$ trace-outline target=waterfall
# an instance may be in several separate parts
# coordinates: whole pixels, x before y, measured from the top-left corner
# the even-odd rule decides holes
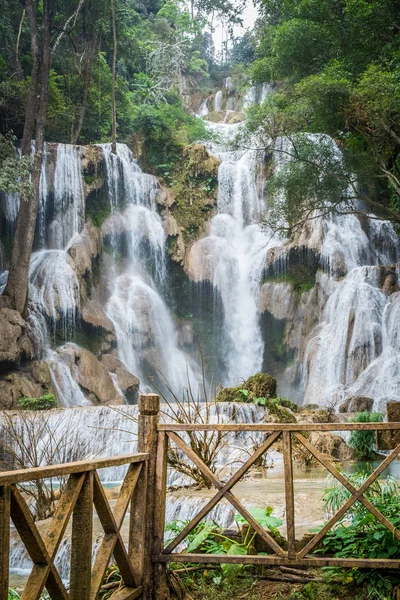
[[[50,323],[50,329],[54,335],[59,332],[64,339],[71,335],[75,327],[80,308],[80,286],[74,268],[72,260],[66,250],[43,250],[32,255],[30,270],[30,299],[35,304]]]
[[[214,100],[214,111],[220,111],[222,110],[222,106],[223,94],[222,90],[218,90],[216,94]]]
[[[200,108],[198,115],[201,117],[207,116],[209,114],[208,103],[208,99],[204,100]]]
[[[159,186],[157,179],[153,176],[142,172],[132,153],[126,145],[117,143],[117,154],[113,154],[111,144],[102,144],[98,146],[102,148],[106,166],[106,170],[108,190],[110,205],[113,210],[118,210],[129,204],[138,204],[145,205],[150,209],[155,211],[156,207],[155,199]]]
[[[264,344],[260,327],[259,296],[266,255],[272,244],[278,241],[260,227],[258,223],[264,200],[258,194],[256,182],[256,169],[263,159],[263,153],[256,151],[230,151],[229,147],[232,128],[237,131],[235,126],[213,125],[213,129],[223,135],[227,133],[228,137],[222,138],[222,143],[209,145],[211,153],[221,160],[218,177],[218,215],[213,218],[209,227],[208,235],[195,243],[191,249],[188,262],[189,276],[196,282],[209,280],[220,293],[224,309],[224,324],[225,336],[221,343],[221,354],[224,358],[226,375],[224,380],[226,384],[236,384],[262,369]]]
[[[178,394],[187,385],[188,379],[194,384],[200,380],[199,369],[193,361],[178,348],[175,326],[161,294],[166,278],[165,248],[166,238],[161,219],[157,212],[155,199],[158,188],[157,179],[142,172],[125,145],[118,145],[118,156],[113,155],[109,145],[102,146],[106,158],[108,185],[113,190],[112,205],[115,209],[123,204],[128,207],[121,213],[122,221],[117,215],[113,215],[103,224],[103,234],[113,239],[112,247],[120,250],[118,239],[121,229],[127,233],[127,261],[122,270],[117,272],[110,287],[112,293],[104,308],[114,325],[119,356],[131,372],[140,378],[143,389],[147,389],[146,382],[150,366],[152,373],[159,370]],[[121,192],[125,198],[122,203]]]
[[[75,233],[79,233],[83,227],[85,214],[83,180],[81,162],[81,149],[77,146],[62,144],[57,145],[56,165],[54,179],[54,215],[49,227],[49,244],[50,248],[64,248]]]

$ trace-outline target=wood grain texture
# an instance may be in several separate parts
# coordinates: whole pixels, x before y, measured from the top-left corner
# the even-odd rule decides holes
[[[235,556],[203,554],[192,554],[172,553],[170,554],[162,554],[153,557],[154,562],[171,563],[169,562],[181,563],[220,564],[225,563],[232,564],[276,565],[279,566],[303,567],[307,566],[316,568],[326,566],[337,566],[344,567],[398,569],[400,568],[400,559],[395,560],[387,559],[345,559],[326,557],[309,557],[301,559],[283,559],[275,555],[257,555]]]
[[[133,455],[128,455],[84,461],[80,461],[58,465],[53,465],[29,469],[1,472],[0,475],[0,486],[7,486],[20,483],[24,483],[40,479],[44,479],[77,473],[81,473],[98,470],[103,468],[119,466],[127,464],[139,463],[148,460],[148,454],[144,453],[138,453]]]
[[[0,600],[8,600],[9,566],[10,536],[10,507],[11,497],[10,488],[6,487],[0,487]]]
[[[288,558],[294,559],[296,554],[295,549],[295,522],[294,499],[293,474],[292,451],[292,444],[291,433],[287,431],[283,431],[284,472],[285,494],[286,516],[288,547]]]
[[[93,532],[93,494],[94,480],[93,473],[90,472],[85,475],[85,480],[79,497],[74,508],[72,528],[71,553],[70,592],[70,600],[90,600],[91,586],[91,570],[92,554]]]
[[[362,430],[366,431],[393,430],[400,429],[400,423],[388,423],[383,422],[379,423],[283,423],[266,423],[250,424],[246,423],[240,424],[187,424],[163,423],[158,425],[158,430],[170,432],[191,431],[261,431],[265,432],[288,431],[294,432],[309,431],[347,431]]]

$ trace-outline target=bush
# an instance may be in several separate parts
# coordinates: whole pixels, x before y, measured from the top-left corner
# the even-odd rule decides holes
[[[361,503],[357,501],[351,509],[351,514],[345,514],[334,529],[328,532],[323,541],[322,546],[316,553],[328,554],[338,558],[396,559],[400,557],[400,541],[366,509]],[[369,600],[385,600],[390,598],[392,588],[399,583],[399,577],[396,572],[362,569],[345,569],[331,568],[328,573],[341,576],[343,583],[364,585]],[[400,525],[400,488],[398,482],[389,476],[384,480],[376,480],[367,490],[364,495],[390,522],[397,529]],[[350,496],[350,492],[338,483],[335,487],[326,490],[324,495],[325,509],[331,512],[337,511]],[[355,474],[343,474],[354,487],[359,488],[373,472],[370,466]],[[345,522],[351,518],[350,524]]]
[[[375,453],[374,449],[376,440],[375,435],[375,431],[353,431],[351,434],[348,445],[352,450],[355,458],[359,460],[373,460],[375,457]],[[361,412],[356,414],[352,421],[358,423],[379,422],[383,422],[383,415],[380,413]]]
[[[133,118],[133,130],[143,138],[145,154],[143,157],[146,167],[150,168],[157,175],[168,176],[170,172],[175,166],[185,145],[206,137],[204,122],[192,115],[186,113],[180,102],[176,99],[175,104],[143,105],[138,107]]]
[[[36,411],[45,410],[49,410],[58,407],[57,400],[56,401],[54,394],[47,394],[37,398],[31,398],[25,397],[20,400],[21,407],[25,410],[32,410]]]

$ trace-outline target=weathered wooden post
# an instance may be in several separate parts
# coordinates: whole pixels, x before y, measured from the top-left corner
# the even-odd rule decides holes
[[[5,486],[0,486],[0,600],[7,600],[8,596],[9,570],[10,533],[10,488]]]
[[[138,581],[143,587],[143,600],[153,600],[155,596],[156,567],[152,560],[154,540],[155,539],[156,483],[157,442],[158,436],[157,426],[159,421],[160,397],[155,394],[144,394],[139,396],[138,437],[138,451],[150,454],[146,469],[142,469],[141,481],[139,481],[132,499],[130,532],[129,555],[132,561]]]

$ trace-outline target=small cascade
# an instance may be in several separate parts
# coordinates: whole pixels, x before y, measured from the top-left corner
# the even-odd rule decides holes
[[[60,350],[51,352],[46,361],[49,368],[52,384],[56,392],[57,399],[61,406],[65,408],[90,405],[90,403],[85,396],[73,377],[71,370],[71,366],[68,361],[63,359],[62,348]]]
[[[204,117],[208,115],[209,113],[208,102],[207,98],[206,100],[204,100],[201,106],[198,114],[200,117]]]
[[[153,176],[142,172],[132,153],[126,145],[117,143],[117,154],[113,154],[111,144],[104,144],[100,145],[103,151],[106,167],[107,182],[110,204],[113,211],[118,210],[129,204],[136,204],[145,205],[150,209],[154,211],[156,208],[155,200],[159,186],[157,179]]]
[[[225,80],[224,84],[225,90],[226,88],[229,92],[229,93],[234,89],[232,77],[227,77]]]
[[[221,111],[222,109],[223,94],[222,90],[218,90],[216,94],[214,100],[214,111]]]
[[[81,149],[77,146],[62,144],[57,145],[56,165],[54,179],[54,200],[53,217],[49,225],[49,247],[60,249],[65,247],[74,234],[79,233],[83,227],[85,214],[83,182],[81,160]]]
[[[73,333],[80,310],[80,287],[71,258],[66,250],[43,250],[32,255],[30,273],[30,300],[45,317],[49,325],[50,332],[54,335],[60,333],[65,340]]]
[[[37,425],[40,430],[42,438],[38,446],[43,453],[43,461],[46,456],[45,447],[52,443],[50,437],[56,433],[57,439],[63,440],[60,451],[62,455],[57,457],[57,462],[69,462],[86,458],[132,454],[136,449],[136,443],[138,408],[132,405],[119,406],[117,410],[104,406],[78,406],[74,408],[54,409],[38,415],[32,412],[24,413],[37,420]],[[264,432],[233,432],[221,446],[217,466],[235,468],[242,463],[243,456],[248,456],[252,446],[263,441]],[[210,407],[210,422],[231,423],[255,423],[262,422],[265,415],[265,409],[252,404],[221,403]],[[27,421],[16,412],[12,414],[14,426],[20,438],[28,441],[32,431],[32,420]],[[64,374],[60,375],[63,358],[62,351],[52,354],[49,364],[53,371],[52,376],[58,385]],[[125,467],[112,467],[101,472],[101,479],[105,482],[120,482],[124,475]],[[172,422],[171,411],[165,404],[160,419],[166,422]],[[168,477],[168,485],[176,485],[182,476],[171,471]],[[4,416],[0,415],[0,432],[2,439],[6,437]],[[199,404],[202,414],[206,415],[206,406]],[[65,365],[68,359],[64,358]]]

